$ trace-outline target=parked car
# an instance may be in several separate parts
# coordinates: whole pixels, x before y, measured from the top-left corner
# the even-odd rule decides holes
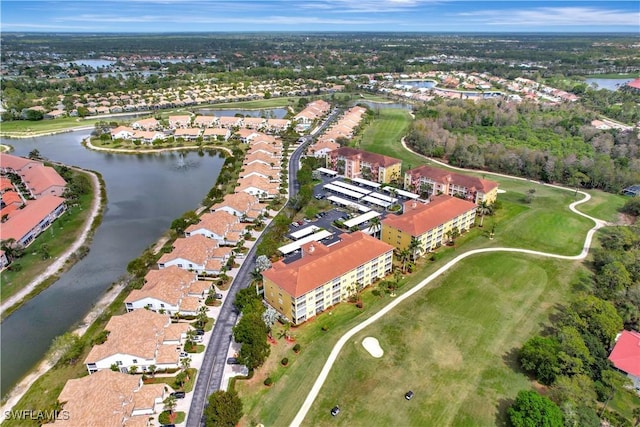
[[[205,333],[204,329],[195,329],[196,336],[197,335],[204,335]]]
[[[187,352],[181,351],[183,352],[180,352],[179,356],[180,358],[184,358],[189,357],[189,354]]]
[[[294,227],[298,227],[300,225],[296,222],[293,222],[291,225]]]
[[[196,335],[193,339],[194,342],[202,342],[203,340],[202,336],[200,335]]]
[[[215,293],[214,297],[216,298],[214,299],[223,299],[223,295],[220,293]]]
[[[338,405],[337,405],[331,409],[331,415],[335,417],[336,416],[340,413],[340,409]]]
[[[405,395],[405,399],[407,400],[411,400],[413,398],[414,394],[414,392],[410,390],[411,391],[408,391]]]
[[[186,394],[184,391],[179,391],[171,393],[171,396],[173,396],[177,399],[181,399],[185,398]]]
[[[227,360],[227,364],[232,365],[239,364],[239,362],[237,358],[233,357],[229,357]]]

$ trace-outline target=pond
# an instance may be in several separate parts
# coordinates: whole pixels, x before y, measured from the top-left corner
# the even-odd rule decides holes
[[[13,154],[25,156],[35,148],[46,158],[100,172],[106,184],[108,201],[102,224],[96,231],[88,255],[74,266],[50,287],[25,304],[2,322],[0,361],[2,365],[1,391],[2,396],[42,359],[54,338],[64,333],[80,322],[110,286],[125,274],[128,262],[141,254],[143,250],[154,243],[169,227],[172,221],[186,211],[196,209],[216,180],[224,161],[218,153],[174,152],[147,154],[121,155],[88,150],[80,145],[81,139],[87,136],[89,131],[84,131],[30,139],[0,141],[15,146]]]
[[[634,78],[613,79],[595,78],[588,78],[584,81],[590,86],[598,85],[597,86],[598,89],[605,89],[613,91],[617,90],[625,84],[629,82],[634,80]]]
[[[218,116],[219,117],[233,117],[239,115],[246,117],[253,117],[260,118],[258,117],[280,119],[284,118],[287,113],[287,108],[281,108],[259,109],[252,110],[244,109],[227,109],[205,108],[196,110],[197,114]]]

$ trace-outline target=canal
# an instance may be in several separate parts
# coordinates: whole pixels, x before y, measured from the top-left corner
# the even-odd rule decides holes
[[[215,182],[225,159],[217,153],[178,152],[126,155],[91,151],[81,146],[81,141],[90,131],[83,131],[29,139],[0,141],[15,147],[13,154],[25,157],[32,149],[37,149],[44,158],[101,172],[106,185],[108,201],[101,226],[97,230],[91,243],[89,254],[68,271],[50,287],[26,303],[2,322],[0,363],[2,367],[1,392],[3,396],[44,357],[53,339],[71,329],[80,322],[111,285],[125,274],[128,262],[157,240],[169,227],[172,221],[186,211],[196,208]]]

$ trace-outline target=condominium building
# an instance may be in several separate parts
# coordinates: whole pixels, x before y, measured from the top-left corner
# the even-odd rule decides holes
[[[400,215],[389,215],[382,221],[381,240],[401,250],[410,248],[412,239],[419,241],[419,246],[416,250],[416,255],[421,255],[434,249],[446,242],[449,232],[455,229],[460,233],[468,230],[474,223],[477,206],[473,202],[446,195],[440,195],[433,198],[431,202],[426,204],[416,201],[407,201],[404,205],[404,212]]]
[[[345,300],[360,289],[387,275],[392,269],[393,246],[359,231],[351,234],[342,234],[340,242],[330,246],[326,246],[318,242],[311,242],[302,246],[302,258],[287,264],[282,260],[275,263],[263,273],[266,302],[295,324],[299,324],[313,317],[317,314],[338,303]]]
[[[349,147],[342,147],[328,153],[328,167],[350,179],[361,178],[380,183],[388,183],[401,178],[401,160],[375,153],[364,151]]]
[[[421,166],[405,172],[404,179],[404,189],[426,196],[430,196],[440,194],[446,194],[452,196],[462,196],[466,199],[478,204],[482,202],[489,204],[494,203],[497,197],[498,189],[498,183],[493,181],[466,175],[456,173],[443,169],[426,166]]]

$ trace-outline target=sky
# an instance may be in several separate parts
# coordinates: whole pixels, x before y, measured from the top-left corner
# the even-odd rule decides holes
[[[569,0],[533,1],[505,0],[500,1],[416,0],[88,0],[78,1],[0,0],[0,31],[7,32],[253,32],[482,32],[490,33],[539,32],[622,32],[640,35],[640,0],[622,1],[611,0],[591,1]]]

